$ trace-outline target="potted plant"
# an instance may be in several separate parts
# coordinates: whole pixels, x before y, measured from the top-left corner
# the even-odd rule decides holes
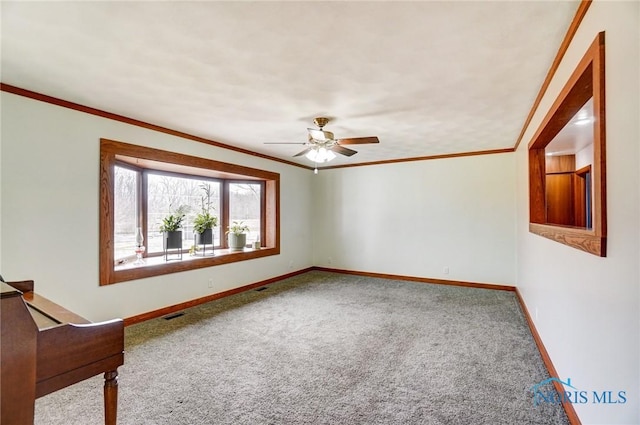
[[[213,228],[217,226],[218,220],[217,216],[212,216],[208,211],[197,214],[194,220],[194,226],[193,230],[196,236],[196,245],[209,244],[213,244]]]
[[[228,244],[231,251],[243,251],[246,244],[246,233],[249,232],[249,227],[241,221],[235,221],[230,225],[228,226],[228,230],[225,232],[228,236]]]
[[[217,226],[218,222],[218,218],[210,213],[211,207],[211,200],[210,185],[203,185],[200,186],[205,193],[205,195],[201,197],[201,211],[196,216],[193,222],[194,226],[193,229],[195,236],[195,245],[213,244],[213,228]]]
[[[180,230],[187,211],[189,207],[182,205],[175,212],[170,214],[163,218],[162,223],[159,229],[163,234],[163,247],[165,251],[168,249],[182,249],[182,231]]]

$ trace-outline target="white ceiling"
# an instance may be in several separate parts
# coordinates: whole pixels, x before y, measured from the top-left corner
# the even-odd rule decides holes
[[[304,142],[315,115],[336,118],[325,127],[339,138],[379,136],[381,144],[352,146],[360,153],[350,158],[339,156],[331,165],[347,164],[513,147],[539,89],[578,6],[578,1],[359,2],[2,2],[1,82],[261,153],[310,165],[306,158],[291,158],[304,147],[293,145],[267,145],[263,142]]]

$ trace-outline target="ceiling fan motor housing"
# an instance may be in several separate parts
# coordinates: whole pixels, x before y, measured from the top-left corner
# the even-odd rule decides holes
[[[314,123],[321,129],[329,122],[329,118],[323,117],[317,117],[315,118],[314,119]]]

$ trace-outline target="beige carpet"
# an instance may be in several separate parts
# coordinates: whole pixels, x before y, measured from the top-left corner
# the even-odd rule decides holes
[[[315,271],[279,282],[262,291],[251,291],[186,310],[184,315],[171,320],[157,319],[126,328],[126,363],[120,370],[119,425],[276,424],[562,424],[568,423],[561,406],[544,404],[535,406],[530,388],[548,376],[513,292],[377,279]],[[97,377],[37,400],[36,421],[38,425],[89,425],[102,423],[102,379]]]

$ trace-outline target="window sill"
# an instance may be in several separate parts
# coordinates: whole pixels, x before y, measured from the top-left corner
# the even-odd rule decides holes
[[[582,228],[535,223],[529,223],[529,230],[530,232],[580,250],[602,257],[606,257],[606,237],[597,235],[595,230]]]
[[[138,265],[134,264],[135,260],[131,260],[124,264],[115,266],[108,281],[101,281],[99,285],[107,285],[132,280],[186,271],[195,269],[215,266],[219,265],[265,257],[279,254],[279,250],[275,247],[264,247],[260,249],[246,249],[241,252],[232,252],[227,249],[216,249],[213,255],[198,255],[192,256],[187,253],[183,253],[182,259],[170,260],[165,260],[164,256],[159,256],[149,257],[144,259],[144,264]]]

